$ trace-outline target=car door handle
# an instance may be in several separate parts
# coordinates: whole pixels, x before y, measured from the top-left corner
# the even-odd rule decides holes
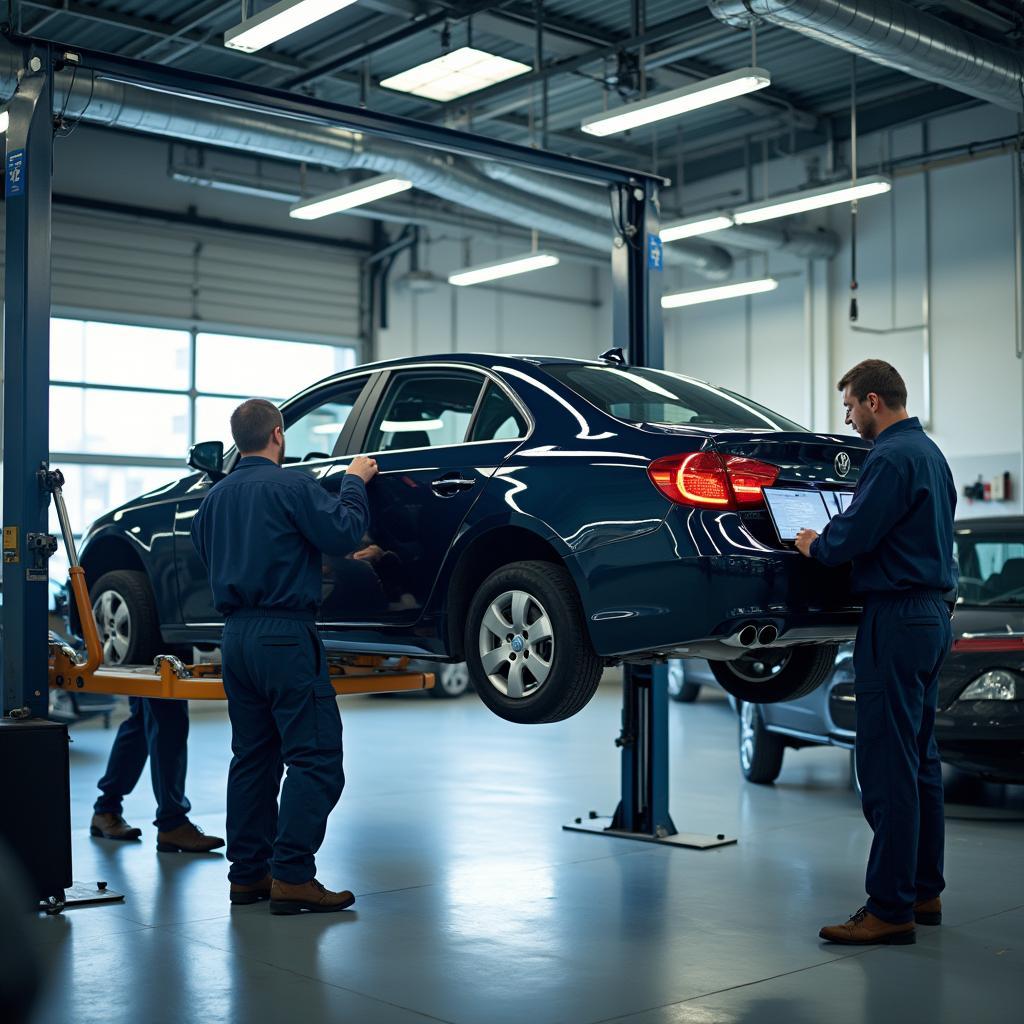
[[[431,486],[433,491],[440,496],[451,496],[459,492],[472,488],[476,484],[476,479],[463,477],[457,474],[451,474],[432,481]]]

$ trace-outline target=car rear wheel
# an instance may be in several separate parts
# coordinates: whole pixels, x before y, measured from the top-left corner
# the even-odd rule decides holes
[[[732,661],[710,661],[710,666],[715,678],[726,692],[741,701],[764,704],[798,699],[812,692],[826,680],[833,668],[837,649],[835,645],[766,648],[753,650]]]
[[[697,700],[701,689],[701,684],[686,681],[684,664],[681,659],[671,659],[668,663],[668,693],[671,700],[678,702],[691,703]]]
[[[443,664],[432,668],[435,678],[435,686],[427,691],[432,698],[439,699],[454,699],[462,696],[470,689],[471,683],[468,667],[464,662],[454,664]]]
[[[103,574],[90,588],[90,597],[106,664],[118,665],[139,664],[150,664],[159,652],[160,636],[155,601],[146,573],[133,570],[116,570]]]
[[[766,730],[760,706],[745,702],[741,705],[738,725],[739,757],[741,772],[748,781],[758,784],[771,784],[777,779],[781,771],[785,749],[783,737]]]
[[[581,605],[572,579],[563,567],[546,562],[532,561],[505,566],[491,574],[477,591],[467,614],[465,647],[470,678],[479,696],[494,713],[509,721],[524,724],[555,722],[571,717],[589,702],[597,688],[603,664],[591,645]]]

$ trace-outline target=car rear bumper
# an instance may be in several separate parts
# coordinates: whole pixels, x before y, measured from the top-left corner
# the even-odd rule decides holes
[[[679,509],[681,515],[671,514],[661,528],[643,537],[604,546],[575,556],[574,574],[585,582],[583,601],[594,647],[603,657],[647,653],[728,659],[742,654],[743,647],[730,646],[730,641],[746,624],[773,625],[778,631],[778,644],[838,643],[855,638],[861,612],[850,594],[848,569],[828,569],[794,551],[776,550],[759,544],[743,531],[738,515]],[[714,549],[707,554],[695,538],[714,539]]]
[[[1000,781],[1024,783],[1024,701],[968,701],[963,703],[957,702],[936,715],[935,734],[943,761],[963,770]]]

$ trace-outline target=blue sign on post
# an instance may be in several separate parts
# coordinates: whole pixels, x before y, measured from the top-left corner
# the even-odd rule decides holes
[[[660,272],[663,268],[663,246],[660,237],[651,235],[648,240],[649,241],[648,254],[648,264],[649,268]]]
[[[7,159],[6,188],[6,197],[23,195],[25,191],[25,180],[24,175],[25,153],[24,149],[18,149],[9,153]]]

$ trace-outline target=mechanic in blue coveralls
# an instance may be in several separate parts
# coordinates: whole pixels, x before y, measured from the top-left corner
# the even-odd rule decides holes
[[[831,520],[820,536],[812,530],[802,530],[795,541],[801,553],[830,567],[852,562],[852,588],[864,606],[855,646],[856,756],[864,814],[874,833],[866,875],[867,903],[844,924],[824,927],[819,936],[827,941],[846,944],[907,944],[915,942],[915,924],[940,924],[943,887],[944,810],[941,768],[934,732],[938,675],[952,641],[948,596],[957,584],[953,532],[956,492],[948,464],[915,417],[907,416],[905,383],[890,363],[869,359],[852,368],[839,382],[849,426],[875,445],[866,458],[849,509]]]
[[[328,816],[343,792],[342,727],[324,648],[314,623],[321,594],[322,554],[343,556],[355,550],[370,524],[366,485],[378,471],[375,460],[359,456],[350,463],[337,494],[330,493],[306,473],[284,470],[285,442],[281,413],[271,402],[250,398],[231,415],[231,429],[240,457],[232,472],[212,488],[192,522],[192,541],[208,572],[216,608],[225,618],[222,649],[224,685],[232,729],[232,758],[228,779],[226,826],[231,904],[249,904],[269,899],[271,914],[341,911],[355,903],[352,892],[327,890],[316,878],[315,855],[324,838]],[[281,787],[283,766],[289,770]]]

